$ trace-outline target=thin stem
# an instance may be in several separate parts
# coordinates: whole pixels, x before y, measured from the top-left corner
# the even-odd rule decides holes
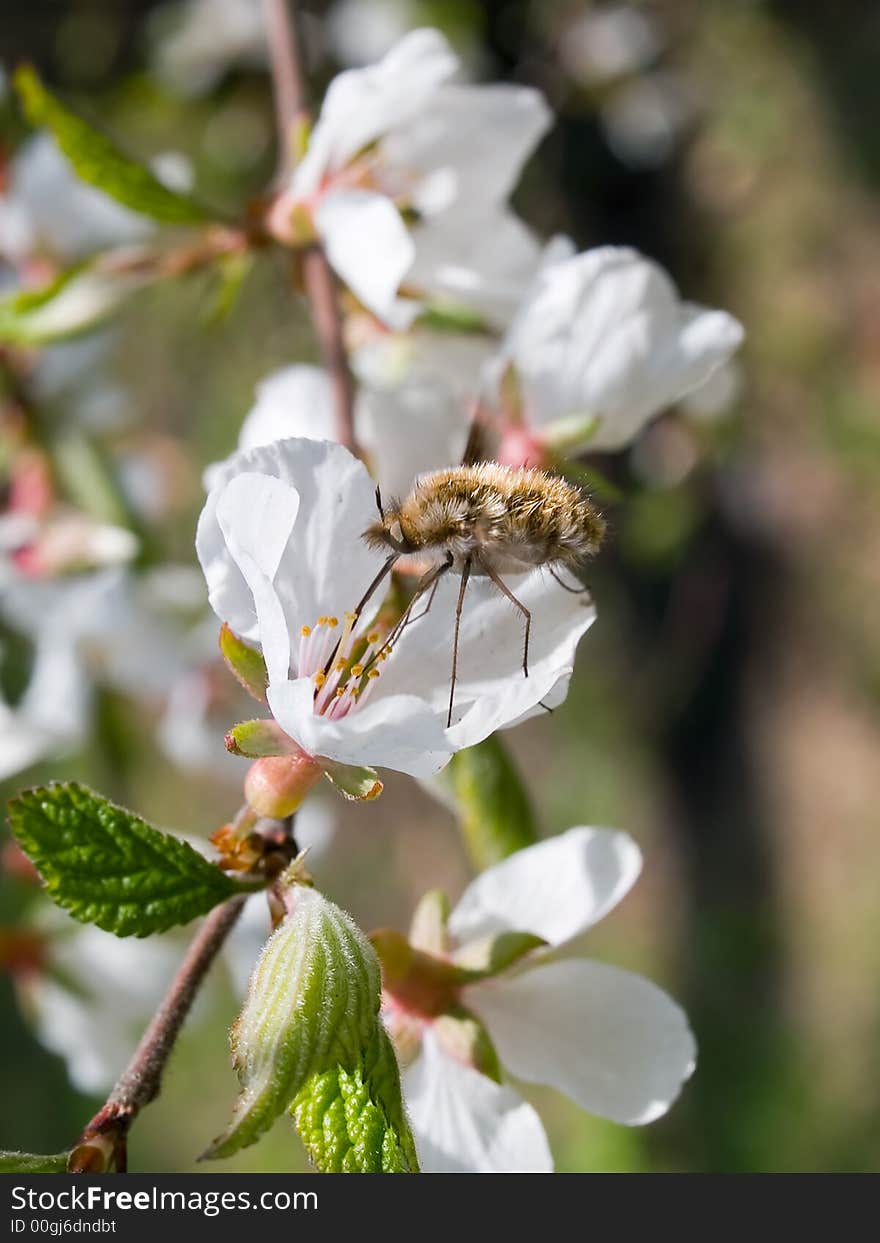
[[[180,1031],[208,970],[238,918],[248,895],[244,894],[235,897],[210,912],[193,940],[164,997],[132,1057],[103,1106],[85,1129],[69,1166],[73,1172],[93,1170],[97,1151],[103,1152],[106,1170],[111,1160],[119,1173],[125,1169],[126,1136],[128,1129],[141,1110],[159,1094],[164,1069]]]
[[[335,278],[322,248],[314,244],[302,256],[303,278],[324,366],[330,376],[334,395],[337,440],[356,453],[360,452],[354,432],[354,386],[344,341],[343,320]],[[286,180],[294,170],[296,159],[293,140],[294,127],[308,119],[307,98],[300,45],[297,33],[295,0],[264,0],[264,7],[279,140],[281,175]]]

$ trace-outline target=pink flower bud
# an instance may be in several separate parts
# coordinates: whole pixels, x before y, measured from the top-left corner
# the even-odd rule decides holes
[[[290,755],[265,757],[257,760],[252,764],[245,779],[244,792],[249,805],[258,816],[281,819],[294,813],[301,805],[309,791],[322,774],[322,768],[314,759],[302,752]]]

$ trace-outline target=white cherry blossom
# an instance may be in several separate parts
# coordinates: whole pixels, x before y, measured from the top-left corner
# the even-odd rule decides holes
[[[684,1013],[663,991],[642,977],[583,957],[588,931],[623,899],[642,868],[640,850],[626,834],[606,829],[578,827],[517,853],[478,876],[466,890],[447,922],[452,945],[430,947],[445,963],[473,965],[478,947],[501,934],[528,933],[545,941],[496,974],[458,986],[457,1002],[484,1024],[504,1070],[520,1080],[553,1086],[591,1113],[628,1125],[649,1124],[669,1109],[695,1065],[695,1044]],[[535,1112],[509,1085],[497,1083],[461,1061],[444,1038],[442,1023],[386,990],[386,1015],[393,1030],[403,1024],[415,1056],[403,1073],[404,1092],[424,1169],[431,1171],[541,1172],[553,1168],[545,1135]]]
[[[442,34],[430,28],[407,33],[376,65],[342,72],[330,85],[305,154],[272,213],[271,224],[279,236],[294,236],[294,213],[306,214],[324,245],[330,263],[364,305],[387,322],[401,327],[418,312],[420,292],[494,303],[498,296],[488,287],[499,274],[506,284],[524,267],[533,273],[538,249],[525,227],[514,222],[503,207],[524,163],[548,127],[551,115],[543,98],[531,88],[509,85],[470,86],[454,82],[460,63]],[[423,287],[409,303],[397,295],[411,276]]]
[[[509,585],[533,616],[528,678],[519,671],[523,636],[520,616],[487,579],[469,585],[462,618],[453,723],[446,727],[451,675],[453,615],[460,582],[452,574],[440,579],[429,611],[424,600],[414,611],[412,621],[389,646],[389,628],[377,614],[385,588],[377,592],[359,618],[354,611],[387,560],[366,545],[361,536],[375,515],[375,486],[362,463],[340,445],[294,438],[238,453],[221,467],[198,524],[197,547],[215,613],[244,639],[260,644],[268,672],[268,702],[275,720],[307,756],[352,765],[386,767],[421,777],[441,769],[455,751],[473,744],[564,695],[578,641],[596,616],[588,597],[563,589],[540,569],[509,579]]]
[[[514,367],[522,399],[522,418],[537,442],[566,439],[568,449],[617,450],[634,439],[649,419],[701,385],[731,357],[743,339],[743,328],[733,316],[682,301],[666,272],[630,248],[602,247],[574,255],[564,244],[551,246],[541,273],[514,320],[501,352],[501,360]]]

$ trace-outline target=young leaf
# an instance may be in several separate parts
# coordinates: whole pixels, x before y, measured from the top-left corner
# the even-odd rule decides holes
[[[448,767],[452,789],[457,801],[461,831],[471,861],[478,870],[488,867],[520,849],[537,841],[533,814],[527,794],[515,767],[499,737],[494,735],[475,746],[457,753]]]
[[[38,869],[53,900],[81,922],[90,922],[119,936],[145,936],[189,921],[242,890],[240,885],[182,841],[152,827],[132,813],[113,804],[83,786],[71,782],[24,791],[9,803],[9,822],[17,841]]]
[[[16,72],[14,82],[26,117],[35,126],[48,128],[79,177],[129,208],[162,222],[174,224],[198,224],[208,219],[205,210],[190,198],[170,190],[146,167],[124,155],[109,139],[69,109],[49,91],[31,66],[23,65]]]
[[[377,1024],[370,1044],[354,1071],[345,1070],[341,1065],[308,1079],[291,1106],[291,1115],[313,1162],[323,1173],[412,1173],[418,1170],[417,1158],[400,1102],[399,1075],[395,1054],[384,1028]]]
[[[69,1153],[65,1152],[48,1155],[41,1155],[12,1151],[0,1150],[0,1173],[20,1173],[27,1174],[50,1173],[66,1173]]]
[[[291,912],[266,943],[251,979],[247,999],[233,1030],[233,1057],[242,1087],[229,1128],[211,1145],[206,1157],[226,1157],[256,1140],[289,1106],[319,1168],[416,1169],[415,1154],[403,1111],[397,1064],[380,1019],[380,967],[373,948],[349,916],[315,890],[298,886],[290,893]],[[316,1129],[325,1137],[325,1148],[316,1136]]]

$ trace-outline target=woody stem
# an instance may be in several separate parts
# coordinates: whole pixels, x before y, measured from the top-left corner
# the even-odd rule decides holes
[[[335,278],[322,247],[315,243],[302,253],[302,268],[307,296],[324,366],[330,377],[333,389],[336,419],[336,439],[355,453],[360,453],[354,430],[354,385],[344,341],[343,320]],[[308,121],[307,96],[299,40],[297,34],[295,0],[264,0],[264,6],[281,157],[281,175],[287,180],[294,170],[296,159],[293,139],[295,128]]]

